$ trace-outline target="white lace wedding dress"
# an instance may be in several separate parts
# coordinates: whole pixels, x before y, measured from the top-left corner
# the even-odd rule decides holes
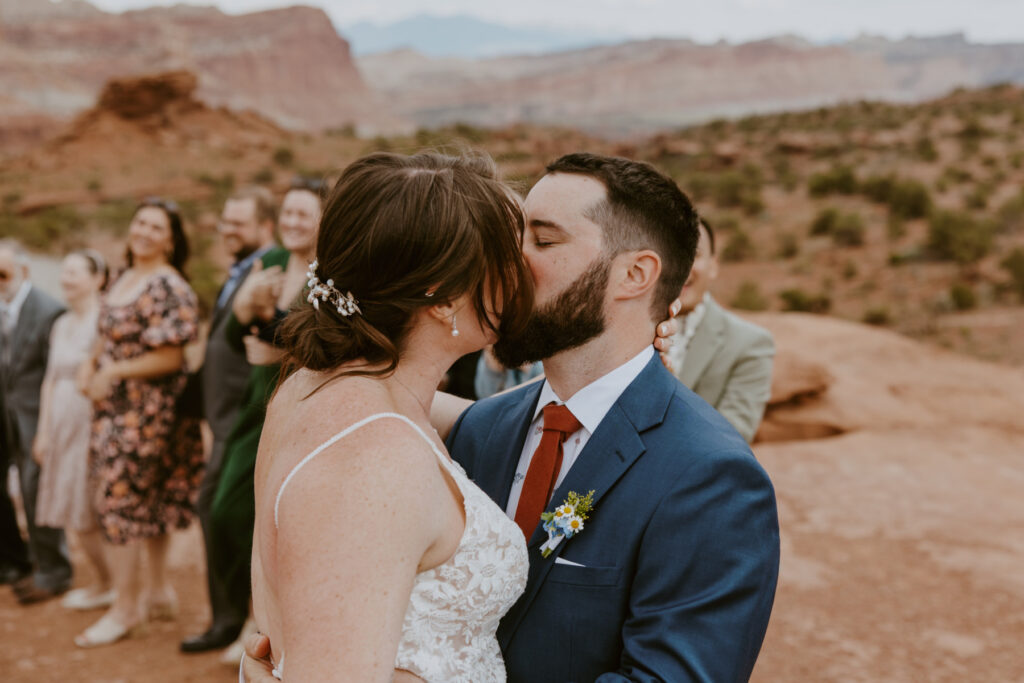
[[[457,549],[448,561],[416,576],[403,624],[402,634],[394,666],[413,673],[429,683],[489,683],[506,681],[505,669],[496,637],[498,622],[525,589],[528,571],[528,558],[525,540],[518,526],[478,487],[470,480],[460,466],[445,455],[413,420],[396,413],[379,413],[357,422],[333,437],[305,457],[285,478],[275,500],[275,527],[281,496],[292,477],[308,462],[325,449],[366,424],[381,419],[395,419],[406,423],[424,438],[457,485],[464,499],[465,529]],[[284,673],[284,655],[274,674]]]

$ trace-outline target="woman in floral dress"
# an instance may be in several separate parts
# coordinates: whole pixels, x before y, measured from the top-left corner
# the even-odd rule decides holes
[[[96,507],[101,530],[108,543],[117,597],[109,611],[74,640],[82,648],[112,643],[132,633],[149,618],[173,617],[178,604],[165,572],[170,530],[187,527],[192,518],[202,472],[203,456],[198,420],[180,415],[176,405],[186,384],[183,347],[196,338],[198,327],[197,297],[181,273],[189,250],[176,205],[160,200],[150,200],[139,206],[131,221],[128,239],[128,268],[104,296],[99,316],[98,339],[91,362],[84,364],[79,383],[95,405],[91,444],[91,463],[97,487]],[[141,547],[147,550],[149,574],[145,593],[140,576]]]

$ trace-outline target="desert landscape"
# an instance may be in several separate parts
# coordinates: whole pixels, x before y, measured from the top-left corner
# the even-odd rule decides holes
[[[478,148],[493,155],[508,180],[525,192],[551,159],[570,151],[585,150],[646,160],[673,176],[715,228],[722,269],[714,294],[726,305],[773,332],[778,349],[771,403],[753,450],[776,485],[782,534],[782,570],[773,616],[753,681],[1024,681],[1024,428],[1024,71],[1024,46],[972,46],[959,38],[817,47],[788,38],[734,46],[647,41],[558,53],[552,57],[426,58],[406,51],[354,58],[321,10],[300,7],[231,17],[213,9],[179,7],[108,14],[80,0],[38,5],[0,0],[0,234],[15,236],[31,248],[43,268],[74,247],[91,245],[118,263],[134,202],[147,195],[168,196],[182,205],[193,246],[190,281],[209,307],[228,264],[216,241],[215,223],[224,197],[240,186],[257,182],[282,193],[294,175],[330,178],[352,160],[369,151]],[[9,681],[232,681],[236,675],[213,655],[181,656],[176,644],[206,622],[201,540],[196,527],[175,537],[171,563],[183,614],[114,650],[80,651],[71,642],[93,615],[69,614],[53,602],[24,609],[0,591],[0,615],[5,641],[0,667]],[[586,79],[598,63],[615,66],[598,86]]]

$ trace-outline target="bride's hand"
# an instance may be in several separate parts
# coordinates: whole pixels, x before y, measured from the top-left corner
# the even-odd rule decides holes
[[[681,308],[681,301],[677,298],[670,304],[669,311],[669,318],[656,326],[656,336],[653,343],[655,347],[660,353],[661,359],[663,363],[670,372],[674,371],[669,358],[668,354],[673,342],[673,336],[678,332],[678,323],[676,318]]]
[[[277,679],[272,674],[273,666],[269,659],[271,651],[269,638],[265,634],[255,633],[247,637],[245,641],[245,658],[243,663],[244,683],[276,683]]]

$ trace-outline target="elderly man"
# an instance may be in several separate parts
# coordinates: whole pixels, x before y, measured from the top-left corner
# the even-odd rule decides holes
[[[682,304],[679,319],[679,329],[669,354],[674,371],[682,383],[703,398],[724,416],[748,442],[752,441],[760,424],[770,394],[774,351],[773,339],[768,331],[744,320],[722,308],[711,295],[710,290],[718,274],[718,266],[713,229],[702,218],[696,258],[679,298]]]
[[[16,242],[0,240],[0,465],[5,476],[11,463],[17,467],[29,538],[27,547],[20,534],[13,506],[6,489],[6,475],[0,494],[0,580],[12,584],[20,604],[39,602],[63,593],[70,587],[72,570],[62,530],[36,526],[35,506],[40,469],[31,456],[31,447],[37,428],[41,387],[46,367],[51,326],[64,309],[59,303],[29,283],[29,264],[27,255]]]
[[[180,645],[182,652],[196,653],[226,647],[237,638],[248,615],[248,600],[238,604],[210,557],[215,553],[211,550],[210,508],[220,479],[225,442],[237,418],[248,381],[250,366],[244,355],[229,344],[224,333],[235,295],[255,264],[273,245],[273,231],[276,220],[276,204],[271,193],[263,187],[248,187],[227,198],[218,226],[224,248],[235,258],[227,281],[220,290],[212,316],[202,374],[204,413],[213,434],[213,445],[200,491],[198,510],[206,546],[208,589],[212,615],[211,625],[204,633],[186,638]]]

